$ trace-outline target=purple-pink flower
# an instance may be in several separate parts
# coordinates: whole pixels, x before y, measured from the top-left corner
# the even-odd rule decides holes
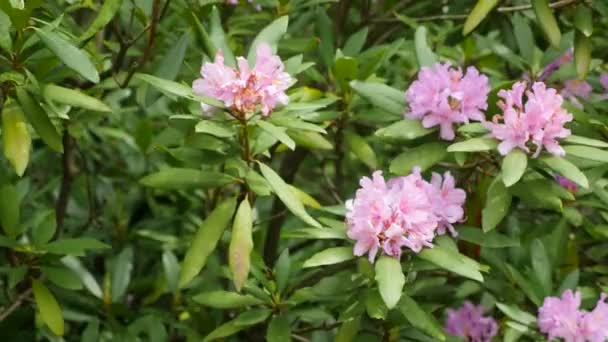
[[[397,177],[386,182],[381,171],[374,172],[372,178],[364,177],[360,180],[361,188],[357,190],[355,198],[346,202],[347,213],[346,217],[348,237],[356,241],[354,248],[354,255],[361,256],[367,253],[369,259],[372,263],[380,249],[387,255],[399,258],[404,246],[417,253],[424,247],[432,247],[432,241],[437,234],[444,234],[447,228],[455,236],[452,224],[462,220],[464,213],[463,207],[466,197],[464,190],[456,188],[454,179],[448,171],[443,175],[433,174],[432,184],[423,179],[419,170],[415,169],[413,173],[407,176]]]
[[[484,309],[481,305],[476,306],[467,301],[459,309],[455,310],[449,309],[445,328],[446,332],[452,335],[460,337],[470,342],[490,342],[495,335],[497,334],[498,328],[496,321],[490,316],[483,316]]]
[[[431,67],[423,67],[418,74],[418,79],[412,83],[406,92],[405,96],[411,110],[405,115],[410,118],[421,119],[423,126],[428,128],[436,126],[440,126],[440,137],[445,140],[453,140],[455,136],[453,125],[457,123],[467,123],[471,120],[481,121],[485,119],[484,112],[487,108],[487,98],[490,88],[487,77],[479,72],[475,67],[468,67],[464,76],[461,69],[453,69],[449,63],[443,64],[439,63]]]
[[[572,193],[576,193],[578,188],[577,184],[568,178],[558,174],[554,176],[558,184]]]
[[[252,113],[259,108],[264,116],[268,116],[278,104],[288,104],[288,96],[284,93],[291,83],[291,76],[284,71],[284,66],[280,58],[272,53],[271,49],[265,42],[257,46],[257,54],[255,66],[251,69],[245,57],[237,57],[238,69],[233,68],[225,65],[223,56],[219,50],[213,63],[204,63],[201,69],[201,78],[194,81],[193,90],[195,94],[209,96],[221,101],[233,114],[244,116]],[[203,110],[209,110],[207,106],[203,105]]]
[[[581,296],[579,292],[575,292],[567,290],[563,293],[561,298],[555,297],[547,297],[539,309],[538,318],[538,326],[541,332],[547,335],[549,340],[560,338],[567,342],[605,342],[608,338],[608,305],[605,303],[606,295],[602,294],[594,310],[588,312],[579,309],[581,301]]]
[[[485,122],[486,127],[491,130],[492,136],[501,141],[498,147],[499,152],[503,155],[508,154],[513,148],[518,148],[526,152],[530,152],[530,147],[535,146],[534,157],[538,156],[544,147],[550,153],[557,156],[563,156],[565,152],[557,140],[570,136],[570,130],[563,127],[566,123],[572,121],[572,115],[561,107],[563,99],[555,89],[549,88],[542,82],[537,82],[532,85],[531,90],[526,91],[526,83],[517,81],[510,90],[501,90],[498,94],[504,101],[499,101],[498,105],[503,111],[503,115],[496,115],[491,122]],[[524,103],[524,92],[528,101]]]
[[[546,80],[556,71],[564,64],[571,62],[574,58],[573,53],[573,49],[570,49],[561,55],[545,67],[544,69],[537,79],[538,81],[543,82]]]

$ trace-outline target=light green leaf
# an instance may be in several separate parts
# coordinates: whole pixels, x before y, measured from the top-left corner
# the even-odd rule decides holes
[[[505,185],[505,186],[509,187],[514,184],[518,182],[523,175],[526,169],[527,165],[527,156],[522,150],[518,149],[514,149],[503,159],[501,168],[502,174],[502,179]]]
[[[539,239],[535,239],[530,246],[531,259],[532,263],[532,268],[534,272],[535,278],[539,280],[540,287],[543,291],[543,297],[551,295],[552,291],[552,266],[543,243]]]
[[[271,315],[272,311],[269,309],[255,309],[253,310],[249,310],[242,313],[234,319],[221,325],[204,338],[203,342],[211,341],[233,335],[246,328],[260,323],[266,320]]]
[[[475,6],[468,16],[464,24],[463,31],[463,35],[466,35],[473,31],[484,19],[488,14],[497,4],[499,0],[478,0]]]
[[[536,320],[535,316],[516,307],[501,303],[497,302],[496,305],[500,311],[510,318],[525,325],[529,326],[535,324]]]
[[[37,101],[23,88],[17,88],[16,93],[23,112],[29,123],[33,126],[35,131],[46,144],[54,150],[58,152],[63,152],[62,138],[61,137],[45,111],[41,108]]]
[[[175,294],[179,288],[178,286],[180,267],[178,259],[172,251],[167,250],[162,253],[162,261],[163,269],[168,286],[170,290]]]
[[[343,262],[354,258],[352,247],[333,247],[324,250],[315,254],[307,260],[306,260],[302,266],[304,268],[321,266],[334,264]]]
[[[46,287],[38,280],[33,280],[32,287],[36,304],[42,320],[55,335],[62,336],[64,333],[64,323],[62,311],[57,301],[49,289]]]
[[[411,173],[414,167],[420,167],[421,171],[425,171],[445,158],[447,154],[445,145],[441,143],[429,143],[412,148],[398,155],[390,164],[390,172],[399,175],[405,175]]]
[[[167,168],[146,176],[140,180],[140,183],[145,186],[163,189],[186,189],[207,188],[220,187],[235,182],[236,179],[226,174],[213,171],[206,171],[193,169],[179,168]]]
[[[187,85],[146,74],[137,73],[134,77],[156,88],[166,94],[173,95],[180,97],[183,97],[190,100],[204,103],[217,108],[224,108],[223,103],[213,98],[207,96],[195,95],[192,91],[192,87]]]
[[[104,103],[96,98],[87,95],[78,90],[66,88],[52,84],[48,84],[43,89],[43,95],[47,100],[54,101],[59,103],[94,111],[105,112],[110,112],[113,110]]]
[[[79,41],[86,41],[94,35],[101,29],[107,25],[112,19],[115,15],[122,4],[122,0],[106,0],[102,2],[102,5],[98,12],[97,16],[89,26],[85,32],[80,36]]]
[[[296,145],[293,139],[292,139],[285,133],[286,129],[281,127],[277,127],[269,122],[261,120],[256,121],[256,125],[271,135],[289,148],[289,149],[294,150]]]
[[[298,146],[313,150],[333,150],[333,145],[324,136],[316,132],[292,129],[288,129],[287,133],[296,143]]]
[[[267,43],[270,47],[272,51],[276,53],[277,49],[277,45],[282,36],[286,33],[289,21],[289,16],[282,16],[272,22],[258,33],[258,34],[253,41],[249,49],[247,59],[250,65],[254,65],[256,61],[257,48],[259,44],[263,43]]]
[[[418,63],[419,67],[428,67],[432,66],[437,63],[437,57],[430,48],[428,44],[427,37],[427,31],[426,27],[421,25],[416,29],[415,36],[415,50]]]
[[[359,69],[358,61],[354,58],[348,57],[342,57],[336,59],[334,64],[333,71],[336,78],[342,90],[348,89],[348,82],[356,79]]]
[[[464,141],[455,143],[447,147],[447,152],[475,152],[492,150],[496,149],[498,144],[496,140],[492,138],[474,138]]]
[[[222,51],[222,54],[225,60],[225,65],[232,67],[236,67],[236,60],[232,51],[229,46],[227,38],[222,26],[222,21],[219,10],[216,6],[213,6],[211,12],[209,19],[209,37],[214,47]],[[208,57],[212,58],[215,56],[210,56]]]
[[[512,196],[507,190],[501,177],[496,177],[488,188],[485,205],[482,211],[482,227],[485,233],[486,232],[493,230],[502,220],[507,214],[511,204]]]
[[[360,52],[364,45],[366,41],[369,28],[366,26],[360,30],[350,36],[346,41],[342,50],[345,56],[356,57]]]
[[[273,191],[291,212],[308,224],[314,227],[322,227],[319,223],[307,213],[303,205],[302,204],[279,175],[269,167],[262,163],[259,163],[260,169],[264,178],[265,178]]]
[[[539,24],[551,45],[558,48],[561,40],[561,33],[555,17],[552,10],[549,6],[548,0],[531,0],[532,6],[536,15],[537,20]]]
[[[360,136],[356,133],[350,130],[345,133],[345,140],[350,149],[358,159],[370,168],[370,169],[375,170],[377,167],[377,162],[375,153],[371,146],[366,142],[364,138]]]
[[[590,8],[583,4],[578,4],[576,7],[576,11],[575,15],[574,24],[577,29],[587,37],[591,36],[593,32],[593,23],[592,12]]]
[[[419,258],[429,261],[449,271],[480,282],[483,282],[483,277],[480,271],[481,266],[474,260],[456,251],[437,245],[432,248],[424,248],[418,255]]]
[[[574,50],[574,57],[577,73],[578,79],[583,80],[587,75],[590,67],[591,61],[591,42],[590,38],[581,33],[578,30],[575,35]]]
[[[120,302],[126,293],[131,279],[131,273],[133,269],[133,250],[130,246],[123,249],[121,253],[113,261],[111,272],[111,298],[114,303]]]
[[[405,292],[402,296],[398,306],[399,310],[412,325],[433,337],[441,341],[445,341],[446,338],[440,325],[433,316],[421,307],[410,297]]]
[[[75,290],[79,290],[83,288],[83,284],[79,276],[75,272],[68,268],[60,267],[56,267],[42,266],[40,269],[45,276],[52,282],[58,286],[62,287],[66,289]]]
[[[97,70],[92,62],[85,53],[57,34],[53,32],[35,28],[34,29],[39,38],[66,66],[75,71],[86,79],[94,83],[98,83],[100,79]]]
[[[423,127],[420,120],[404,119],[388,126],[381,128],[375,132],[375,135],[381,138],[400,140],[412,140],[432,133],[435,129],[429,129]]]
[[[291,340],[291,332],[290,323],[288,318],[286,314],[282,314],[273,317],[269,323],[266,335],[266,342],[283,342]]]
[[[73,256],[66,256],[61,259],[62,263],[77,274],[87,290],[96,297],[101,299],[103,295],[101,288],[93,276],[82,264],[79,259]]]
[[[237,293],[220,290],[216,291],[210,291],[197,294],[192,297],[193,300],[198,303],[209,307],[221,309],[230,309],[258,305],[264,302],[255,297],[247,295],[242,295]]]
[[[0,10],[0,48],[1,48],[8,52],[12,52],[12,38],[10,34],[10,29],[12,25],[10,18],[6,13]]]
[[[575,135],[571,135],[564,139],[563,138],[563,142],[570,144],[581,145],[589,146],[593,147],[608,148],[608,143],[600,140]]]
[[[400,299],[403,291],[403,287],[405,283],[405,278],[399,260],[393,257],[387,256],[382,256],[375,262],[375,279],[378,285],[379,292],[388,309],[391,309],[396,306]]]
[[[40,248],[44,250],[49,253],[61,255],[67,255],[84,256],[86,250],[95,250],[106,249],[110,248],[110,246],[90,237],[83,237],[81,238],[64,238],[59,240],[55,240]]]
[[[458,239],[470,242],[484,247],[491,248],[519,247],[521,242],[517,239],[508,236],[499,234],[493,231],[485,232],[481,229],[474,227],[457,227]]]
[[[196,124],[195,129],[195,133],[204,133],[212,135],[221,138],[228,138],[234,136],[235,132],[231,129],[219,123],[213,121],[207,120],[201,120]]]
[[[202,270],[206,263],[208,257],[215,249],[219,240],[223,234],[225,228],[229,223],[232,218],[236,205],[236,200],[232,198],[219,204],[211,213],[200,226],[195,235],[190,246],[187,251],[181,266],[181,270],[179,280],[179,287],[182,288],[186,285]]]
[[[558,173],[563,176],[573,181],[578,184],[582,187],[587,189],[589,186],[589,182],[585,174],[580,171],[580,169],[566,159],[558,157],[541,157],[539,161]]]
[[[245,197],[239,206],[234,219],[232,231],[231,241],[229,247],[229,265],[233,278],[233,282],[237,291],[240,291],[246,281],[250,268],[250,254],[253,248],[252,231],[252,211],[247,197]]]
[[[534,57],[535,43],[534,37],[528,18],[516,12],[511,18],[514,34],[520,54],[526,61],[532,61]]]
[[[403,92],[387,85],[383,83],[355,81],[351,81],[350,84],[351,88],[359,95],[377,107],[390,113],[398,115],[402,115],[405,110],[405,101]]]
[[[608,162],[608,152],[597,148],[586,146],[579,146],[573,145],[571,146],[564,146],[564,150],[566,151],[566,155],[570,155],[581,158],[601,162]]]
[[[18,176],[22,176],[28,164],[29,160],[31,144],[31,139],[23,113],[17,104],[7,101],[4,105],[2,113],[2,125],[3,151],[6,158],[10,162]]]

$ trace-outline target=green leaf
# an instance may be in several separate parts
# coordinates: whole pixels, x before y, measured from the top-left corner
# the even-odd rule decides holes
[[[335,336],[334,342],[349,342],[354,341],[358,334],[361,322],[361,316],[356,317],[356,318],[343,322]]]
[[[566,151],[566,155],[570,155],[581,158],[601,162],[608,162],[608,152],[597,148],[585,146],[564,146],[564,150]]]
[[[298,146],[313,150],[333,150],[333,145],[324,136],[316,132],[290,129],[286,132],[296,143]]]
[[[382,256],[375,262],[375,279],[378,285],[379,292],[388,309],[391,309],[396,306],[400,299],[403,291],[403,287],[405,283],[405,278],[399,260],[393,257],[387,256]]]
[[[82,264],[79,259],[73,256],[66,256],[61,259],[62,263],[77,274],[87,290],[96,297],[101,299],[103,295],[101,288],[93,276]]]
[[[497,233],[492,231],[488,232],[484,232],[480,229],[475,227],[457,227],[458,239],[470,242],[483,247],[492,248],[520,247],[520,242],[516,239],[509,236],[503,235]]]
[[[345,132],[345,140],[350,149],[358,159],[370,168],[370,169],[375,170],[377,167],[377,162],[375,153],[371,146],[366,142],[364,138],[360,136],[356,133],[350,130]]]
[[[273,52],[276,53],[278,43],[282,36],[286,33],[289,21],[289,16],[282,16],[272,22],[260,31],[253,41],[249,49],[247,59],[250,65],[254,65],[256,61],[257,46],[261,43],[267,43],[270,47]]]
[[[381,138],[389,139],[402,140],[412,140],[432,133],[435,130],[433,129],[424,128],[420,120],[404,119],[388,126],[381,128],[375,132],[375,135]]]
[[[608,148],[608,143],[601,140],[594,139],[581,136],[573,135],[571,135],[564,139],[563,138],[563,142],[570,144],[581,145],[589,146],[593,147]]]
[[[324,250],[315,254],[304,262],[302,266],[304,268],[321,266],[334,264],[343,262],[354,258],[352,247],[333,247]]]
[[[65,238],[58,240],[53,241],[41,247],[44,250],[49,253],[63,255],[67,255],[84,256],[86,250],[93,250],[106,249],[111,247],[95,239],[88,237],[84,237],[82,238]]]
[[[43,89],[43,96],[48,100],[75,107],[101,112],[112,112],[112,109],[104,103],[96,98],[87,95],[78,90],[66,88],[52,84],[48,84]]]
[[[219,290],[215,291],[210,291],[197,294],[192,297],[193,300],[198,303],[209,307],[221,309],[230,309],[258,305],[263,303],[263,301],[255,297],[247,295],[242,295],[237,293]]]
[[[485,233],[486,232],[493,230],[502,220],[507,214],[511,204],[512,196],[507,190],[504,183],[500,177],[496,177],[488,188],[485,205],[482,211],[482,227]]]
[[[278,293],[282,293],[286,288],[290,278],[291,270],[291,260],[288,248],[285,248],[277,260],[273,271],[274,271],[276,285]]]
[[[121,253],[114,259],[111,271],[111,298],[114,303],[120,302],[126,293],[131,279],[131,275],[133,268],[133,250],[130,246],[123,249]]]
[[[282,342],[291,340],[291,332],[290,323],[288,318],[286,314],[282,314],[273,317],[270,322],[266,334],[266,342]]]
[[[343,240],[347,239],[346,232],[342,230],[329,229],[325,228],[317,228],[308,227],[304,228],[300,228],[286,231],[281,234],[281,238],[302,239],[338,239]]]
[[[523,175],[526,169],[527,165],[527,156],[524,152],[519,149],[514,149],[503,159],[501,168],[502,174],[502,179],[505,185],[505,186],[509,187],[518,182]]]
[[[163,189],[188,189],[207,188],[220,187],[235,182],[236,179],[226,174],[213,171],[206,171],[193,169],[179,168],[167,168],[146,176],[139,181],[144,186]]]
[[[272,313],[270,309],[254,309],[242,313],[234,319],[221,325],[204,338],[203,342],[211,341],[233,335],[246,328],[260,323],[266,320]]]
[[[535,316],[516,307],[501,303],[497,302],[496,304],[497,308],[507,316],[512,319],[525,325],[529,326],[535,324],[536,320]]]
[[[95,35],[98,31],[104,27],[109,23],[115,15],[122,4],[122,0],[104,0],[100,9],[96,17],[83,34],[79,38],[80,41],[85,41]]]
[[[335,51],[334,22],[327,14],[327,10],[322,7],[318,7],[315,14],[315,32],[318,36],[319,42],[318,49],[321,62],[329,69],[332,67],[334,61]]]
[[[591,36],[593,32],[593,23],[592,12],[590,8],[583,4],[578,4],[576,7],[576,11],[575,15],[574,24],[577,29],[587,37]]]
[[[58,152],[63,152],[62,139],[54,125],[52,123],[46,112],[42,109],[36,100],[30,96],[26,90],[22,88],[17,88],[16,91],[19,102],[28,121],[34,128],[34,129],[43,141],[54,150]]]
[[[232,198],[221,203],[217,206],[200,226],[195,235],[190,246],[187,251],[181,266],[181,271],[179,279],[179,287],[182,288],[190,282],[202,269],[205,265],[208,257],[215,249],[219,240],[223,234],[225,228],[229,223],[235,210],[236,204],[236,200]]]
[[[210,24],[210,28],[209,37],[214,47],[222,51],[223,56],[225,60],[225,65],[232,67],[236,67],[236,60],[232,51],[229,46],[226,35],[223,29],[222,25],[222,21],[219,10],[216,6],[213,6],[211,12],[209,20]],[[215,56],[208,56],[212,58]]]
[[[563,206],[561,199],[574,200],[574,196],[568,191],[552,180],[542,179],[536,179],[530,181],[522,182],[510,188],[510,192],[531,206],[537,208],[542,208],[554,210],[558,212],[562,212]]]
[[[62,336],[64,333],[64,323],[62,311],[58,303],[50,290],[46,287],[38,280],[33,280],[32,285],[33,294],[42,320],[55,335]]]
[[[444,342],[446,338],[440,325],[434,317],[421,307],[410,297],[405,292],[402,296],[398,306],[399,310],[414,327],[423,331],[434,338]]]
[[[366,311],[369,317],[376,319],[385,320],[388,312],[388,309],[381,296],[378,289],[372,288],[366,291],[365,298],[365,303]]]
[[[195,95],[192,91],[192,87],[176,82],[169,80],[146,74],[137,73],[134,77],[152,86],[166,94],[173,95],[180,97],[183,97],[190,100],[204,103],[217,108],[224,108],[223,103],[213,98],[207,96]]]
[[[53,32],[35,28],[34,29],[37,35],[44,44],[69,68],[75,71],[86,79],[94,83],[98,83],[100,79],[96,68],[89,58],[85,53],[57,34]]]
[[[549,6],[548,0],[531,0],[532,6],[536,15],[538,23],[542,29],[548,40],[550,44],[554,47],[558,48],[560,44],[561,38],[561,33],[555,17],[554,16],[553,12]]]
[[[48,210],[40,213],[37,221],[31,233],[32,242],[38,246],[43,245],[50,241],[54,235],[56,230],[56,216],[54,210]]]
[[[273,191],[291,212],[308,224],[314,227],[322,227],[319,223],[306,212],[305,208],[281,177],[273,170],[269,167],[262,163],[259,163],[260,169],[264,178],[265,178]]]
[[[579,269],[577,268],[572,271],[566,275],[562,281],[562,282],[559,288],[555,294],[559,296],[566,290],[569,289],[574,291],[579,283],[580,273]]]
[[[514,34],[520,54],[526,61],[532,61],[534,57],[535,43],[534,37],[528,18],[518,13],[515,13],[511,18]]]
[[[229,265],[232,275],[234,285],[237,291],[240,291],[248,277],[250,266],[250,254],[253,248],[252,231],[252,211],[247,197],[245,197],[239,206],[234,219],[232,231],[231,241],[229,247]]]
[[[356,57],[361,51],[365,44],[369,30],[367,25],[360,30],[350,36],[346,41],[342,50],[343,54],[346,56]]]
[[[2,113],[2,131],[3,151],[5,156],[14,168],[17,175],[21,177],[27,167],[29,160],[31,144],[31,139],[23,113],[17,104],[7,101],[4,105]]]
[[[12,38],[10,34],[10,29],[12,25],[11,21],[8,15],[0,9],[0,48],[1,48],[8,52],[12,52]]]
[[[424,248],[418,255],[419,258],[426,260],[449,271],[480,282],[483,282],[483,277],[480,271],[481,266],[476,261],[465,256],[456,251],[437,245],[436,245],[432,248]]]
[[[414,167],[420,167],[421,171],[425,171],[445,158],[447,154],[444,143],[433,143],[429,143],[412,148],[398,155],[390,164],[390,172],[399,175],[405,175],[411,173]]]
[[[162,255],[162,261],[163,269],[167,283],[168,287],[173,293],[177,293],[178,288],[179,289],[178,285],[180,268],[179,262],[177,258],[173,252],[169,250],[165,250]]]
[[[66,289],[75,290],[79,290],[83,288],[83,284],[79,276],[75,272],[68,268],[60,267],[56,267],[42,266],[40,269],[45,276],[52,282],[58,286],[62,287]]]
[[[336,78],[342,90],[348,89],[348,82],[356,79],[359,69],[358,61],[354,58],[348,57],[342,57],[336,59],[334,64],[333,71]]]
[[[478,0],[475,6],[468,16],[464,24],[463,31],[463,35],[466,35],[473,31],[484,19],[488,14],[497,4],[499,0]]]
[[[455,143],[448,146],[447,151],[450,152],[475,152],[492,150],[496,149],[498,144],[496,140],[492,138],[473,138],[465,141]]]
[[[10,184],[6,184],[0,187],[0,209],[0,223],[5,234],[11,238],[15,238],[21,230],[19,225],[20,221],[20,200],[16,188]]]
[[[531,259],[532,263],[532,267],[535,276],[538,280],[540,284],[543,291],[543,297],[551,295],[552,289],[552,266],[543,243],[539,239],[535,239],[530,246]]]
[[[282,127],[278,127],[274,125],[269,122],[261,120],[256,121],[256,125],[265,131],[285,145],[290,149],[294,150],[296,145],[294,141],[285,133],[286,129]]]
[[[574,57],[576,68],[578,78],[581,80],[585,79],[589,70],[591,62],[591,42],[590,38],[581,33],[577,31],[575,35],[574,50]]]
[[[397,115],[402,115],[405,110],[405,101],[403,92],[382,83],[369,82],[355,81],[351,81],[350,84],[351,88],[359,95],[377,107],[390,113]]]
[[[415,36],[415,48],[416,56],[418,63],[419,67],[428,67],[432,66],[437,63],[437,56],[433,52],[429,46],[427,40],[427,31],[426,27],[421,25],[416,29]]]
[[[212,135],[221,138],[229,138],[235,135],[235,133],[232,129],[221,124],[213,121],[207,120],[201,120],[196,124],[195,129],[195,133],[203,133]]]
[[[584,188],[589,188],[589,182],[585,174],[580,171],[580,169],[566,159],[552,156],[553,157],[543,157],[539,159],[539,161],[558,173],[563,176],[573,181],[579,185]]]

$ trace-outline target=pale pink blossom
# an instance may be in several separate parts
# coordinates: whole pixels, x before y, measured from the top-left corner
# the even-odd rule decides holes
[[[449,309],[445,327],[445,331],[451,335],[460,337],[469,342],[491,342],[493,338],[498,332],[498,325],[492,316],[483,316],[484,309],[481,305],[476,306],[467,301],[457,310]]]
[[[418,79],[411,84],[405,95],[410,111],[405,114],[408,118],[421,119],[423,126],[428,128],[436,126],[440,126],[440,137],[445,140],[453,140],[455,136],[453,125],[457,123],[467,123],[471,120],[484,121],[484,112],[487,108],[487,96],[490,89],[487,77],[479,73],[475,67],[469,67],[464,75],[461,69],[453,69],[449,63],[443,64],[439,63],[431,67],[423,67],[418,74]]]
[[[204,63],[201,69],[201,78],[194,81],[193,86],[194,93],[215,98],[223,103],[235,115],[244,116],[255,112],[259,108],[264,116],[268,116],[278,104],[288,104],[288,97],[284,92],[291,84],[291,76],[284,71],[284,65],[278,56],[273,54],[268,44],[262,43],[257,46],[255,67],[251,68],[245,58],[241,57],[237,58],[238,69],[226,66],[221,52],[216,55],[214,63]]]
[[[575,292],[567,290],[563,293],[561,298],[555,297],[548,297],[544,299],[543,305],[539,308],[538,317],[538,326],[541,332],[547,334],[549,340],[557,338],[561,338],[568,342],[584,342],[584,338],[580,335],[579,324],[582,314],[579,310],[581,300],[581,296],[579,292]]]
[[[499,101],[498,105],[503,111],[503,115],[496,115],[491,122],[485,122],[486,127],[490,130],[493,137],[501,141],[498,147],[499,152],[503,155],[508,154],[513,148],[518,148],[526,152],[530,152],[530,147],[535,146],[534,157],[538,156],[544,147],[550,153],[557,156],[563,156],[565,152],[557,140],[570,136],[570,130],[564,127],[566,123],[572,121],[572,115],[561,107],[563,99],[555,89],[549,88],[542,82],[533,83],[531,90],[525,91],[527,85],[523,82],[516,82],[510,90],[501,90],[498,94],[504,101]],[[523,98],[524,90],[526,95],[526,103]]]
[[[410,175],[392,179],[386,183],[381,171],[374,172],[371,179],[367,177],[362,178],[354,199],[347,200],[346,207],[347,236],[355,241],[354,254],[358,256],[367,255],[372,263],[380,249],[386,255],[400,258],[403,246],[417,253],[424,247],[433,247],[432,241],[437,234],[444,234],[446,229],[456,234],[451,225],[462,219],[464,213],[462,208],[466,195],[463,190],[455,188],[453,177],[447,172],[444,179],[438,174],[433,176],[433,185],[423,179],[419,170],[415,169]]]
[[[588,342],[605,342],[608,338],[608,304],[605,302],[607,295],[602,293],[600,298],[595,307],[591,312],[585,312],[582,316],[580,323],[580,327],[581,335],[585,337]]]
[[[578,97],[585,99],[589,98],[592,92],[592,87],[587,81],[574,79],[572,80],[567,80],[563,82],[563,87],[561,91],[561,95],[565,98],[570,99],[575,99]]]

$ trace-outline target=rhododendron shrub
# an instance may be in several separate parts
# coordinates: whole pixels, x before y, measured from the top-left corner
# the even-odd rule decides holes
[[[608,122],[607,5],[602,1],[562,0],[465,1],[183,0],[0,0],[0,336],[7,341],[339,341],[467,341],[472,342],[525,341],[608,342]]]

